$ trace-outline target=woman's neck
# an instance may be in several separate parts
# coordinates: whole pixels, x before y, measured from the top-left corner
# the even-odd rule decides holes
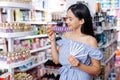
[[[77,30],[79,29],[76,30],[72,32],[71,31],[71,35],[76,36],[81,36],[81,37],[85,35],[86,34],[84,34],[79,30],[81,29]]]

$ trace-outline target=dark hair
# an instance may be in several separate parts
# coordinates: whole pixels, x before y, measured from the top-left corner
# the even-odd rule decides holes
[[[72,5],[68,8],[69,11],[70,9],[73,13],[79,20],[84,19],[85,23],[82,25],[81,32],[85,34],[90,35],[94,37],[95,37],[94,33],[93,28],[92,18],[90,12],[88,8],[85,4],[81,3],[77,3]]]

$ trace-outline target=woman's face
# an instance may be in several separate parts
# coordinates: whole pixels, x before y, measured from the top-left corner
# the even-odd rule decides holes
[[[74,30],[75,30],[79,29],[80,31],[81,26],[80,28],[81,24],[81,20],[80,20],[73,14],[71,10],[68,10],[67,14],[67,18],[66,22],[69,28],[69,29]]]

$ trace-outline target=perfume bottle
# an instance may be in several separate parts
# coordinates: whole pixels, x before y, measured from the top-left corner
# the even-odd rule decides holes
[[[67,26],[54,26],[52,27],[53,31],[58,32],[67,32],[72,31],[74,30],[70,30]]]

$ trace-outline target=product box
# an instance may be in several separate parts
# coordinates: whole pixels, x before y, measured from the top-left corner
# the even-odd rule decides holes
[[[10,73],[7,73],[0,75],[0,80],[11,80],[10,77]]]

